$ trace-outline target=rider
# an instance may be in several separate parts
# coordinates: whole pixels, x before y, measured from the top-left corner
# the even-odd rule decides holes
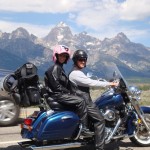
[[[77,96],[71,94],[71,89],[70,87],[71,83],[68,78],[63,68],[63,64],[66,64],[70,57],[70,50],[67,46],[63,45],[57,45],[54,49],[53,53],[53,57],[54,65],[49,68],[45,73],[45,85],[49,87],[52,92],[52,97],[57,100],[60,104],[73,107],[79,116],[82,124],[83,125],[82,132],[84,134],[91,134],[87,126],[87,108],[84,99]]]
[[[118,84],[118,83],[103,81],[94,80],[86,76],[81,70],[86,67],[86,64],[88,56],[84,50],[78,50],[74,52],[73,57],[74,66],[70,74],[69,73],[69,78],[72,82],[76,84],[78,88],[78,90],[76,90],[76,95],[77,95],[84,98],[86,102],[88,110],[88,114],[91,119],[93,120],[95,131],[95,144],[96,150],[103,150],[104,148],[104,137],[105,123],[104,118],[102,114],[99,110],[97,106],[93,103],[90,94],[90,87],[98,87],[113,86],[117,86]]]

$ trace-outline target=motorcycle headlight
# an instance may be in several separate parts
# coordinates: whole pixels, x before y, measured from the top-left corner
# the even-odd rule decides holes
[[[138,90],[140,89],[134,86],[130,86],[129,89],[129,90],[132,95],[132,97],[136,97],[139,101],[140,100],[141,90]]]

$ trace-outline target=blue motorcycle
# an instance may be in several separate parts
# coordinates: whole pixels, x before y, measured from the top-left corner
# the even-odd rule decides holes
[[[100,96],[95,102],[100,111],[103,115],[106,123],[105,128],[105,143],[107,144],[117,140],[121,140],[125,138],[129,138],[132,142],[139,146],[150,146],[150,119],[149,121],[150,107],[141,107],[139,104],[140,96],[141,92],[137,87],[133,86],[129,86],[117,67],[111,67],[112,72],[106,75],[110,75],[114,82],[117,80],[119,81],[119,87],[111,87]],[[81,134],[82,129],[82,125],[79,120],[79,118],[70,108],[66,108],[50,97],[43,96],[43,108],[40,112],[35,112],[30,116],[24,120],[24,121],[21,125],[21,137],[29,140],[18,144],[24,148],[28,147],[34,150],[41,149],[41,150],[64,149],[81,147],[83,149],[85,148],[90,150],[93,148],[94,150],[94,135],[86,136]],[[89,119],[89,126],[90,130],[94,132],[93,124]],[[41,87],[41,92],[43,89]]]

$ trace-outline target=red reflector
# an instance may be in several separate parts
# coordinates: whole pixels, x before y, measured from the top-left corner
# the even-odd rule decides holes
[[[26,118],[28,119],[24,119],[24,124],[27,125],[31,126],[32,125],[32,121],[34,121],[30,118]]]

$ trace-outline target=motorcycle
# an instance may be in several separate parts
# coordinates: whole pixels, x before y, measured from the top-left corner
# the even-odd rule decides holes
[[[40,99],[39,88],[38,89],[39,81],[37,73],[37,68],[34,64],[30,63],[25,63],[24,65],[20,67],[15,71],[5,76],[0,78],[0,125],[5,126],[11,125],[15,123],[18,119],[20,114],[20,107],[27,107],[34,104],[38,104]]]
[[[150,119],[149,121],[150,107],[140,106],[139,103],[141,91],[137,87],[133,86],[129,86],[127,82],[122,75],[116,66],[113,67],[108,65],[111,71],[107,74],[111,77],[111,81],[119,81],[119,85],[116,87],[109,87],[95,102],[100,111],[103,115],[105,120],[105,144],[108,144],[112,142],[121,140],[125,138],[129,138],[132,142],[139,146],[150,146]],[[49,109],[43,109],[43,111],[36,112],[31,115],[25,119],[21,126],[21,137],[27,139],[27,141],[18,143],[21,147],[26,148],[30,148],[34,150],[47,150],[75,148],[90,149],[88,150],[94,149],[94,135],[87,136],[81,134],[82,129],[82,125],[79,120],[79,117],[72,111],[57,103],[57,100],[45,96],[45,100],[49,107]],[[90,130],[94,132],[93,124],[89,119],[89,126]]]

